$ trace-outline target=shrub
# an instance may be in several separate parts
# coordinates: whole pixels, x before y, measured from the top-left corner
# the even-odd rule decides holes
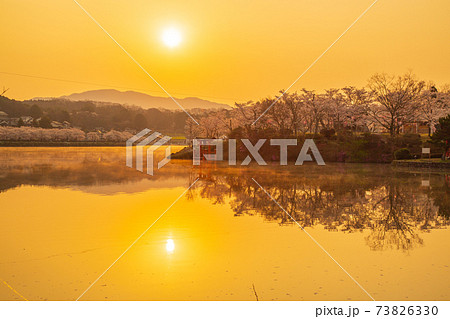
[[[400,135],[392,139],[391,139],[390,143],[394,145],[396,150],[397,149],[406,148],[410,150],[410,152],[414,154],[419,155],[421,154],[422,142],[421,138],[419,134],[403,134],[405,135]]]
[[[411,153],[410,153],[409,149],[405,148],[400,148],[402,149],[399,149],[394,152],[394,156],[396,160],[398,160],[411,159],[412,157]]]
[[[335,130],[331,128],[332,129],[322,129],[320,132],[321,135],[328,139],[333,139],[331,138],[335,137],[336,132]]]
[[[348,150],[349,160],[351,162],[367,162],[380,163],[389,162],[389,160],[392,156],[392,148],[381,136],[369,133],[365,133],[360,136],[355,136],[349,139],[345,144],[345,150]]]

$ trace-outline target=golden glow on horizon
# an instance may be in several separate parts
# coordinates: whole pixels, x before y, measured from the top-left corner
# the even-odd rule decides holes
[[[344,0],[289,1],[280,5],[279,1],[266,1],[260,6],[251,1],[219,0],[189,2],[178,0],[167,2],[131,1],[79,0],[83,6],[170,93],[176,97],[197,96],[228,104],[275,95],[279,90],[288,87],[374,0]],[[2,0],[8,14],[3,15],[0,24],[7,32],[1,33],[0,71],[124,87],[159,96],[165,96],[164,92],[118,48],[116,44],[71,1]],[[363,87],[371,75],[377,72],[401,74],[411,70],[422,79],[435,81],[438,85],[450,82],[448,75],[450,68],[450,43],[448,39],[450,2],[446,0],[399,0],[395,1],[380,1],[293,87],[293,91],[305,88],[319,90],[350,85]],[[10,88],[5,96],[17,99],[27,99],[39,96],[58,96],[89,90],[108,88],[94,85],[46,80],[9,75],[0,73],[0,86]],[[162,34],[172,26],[179,32],[170,34],[162,40]]]

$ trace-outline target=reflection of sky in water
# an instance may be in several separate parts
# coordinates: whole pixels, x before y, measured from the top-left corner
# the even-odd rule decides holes
[[[151,177],[125,167],[120,149],[63,149],[33,153],[33,148],[15,152],[0,150],[0,205],[2,211],[0,221],[0,271],[3,279],[30,300],[73,300],[147,227],[176,199],[195,178],[201,177],[194,190],[187,192],[86,295],[86,300],[254,300],[253,284],[261,300],[366,300],[367,296],[254,184],[250,177],[255,178],[322,245],[377,299],[392,300],[445,300],[449,298],[450,232],[446,229],[450,195],[445,173],[397,171],[386,165],[328,165],[320,170],[315,166],[278,168],[226,168],[219,165],[192,169],[190,163],[173,161]],[[0,299],[14,300],[16,295],[0,284]],[[423,185],[422,180],[428,180],[430,185]]]

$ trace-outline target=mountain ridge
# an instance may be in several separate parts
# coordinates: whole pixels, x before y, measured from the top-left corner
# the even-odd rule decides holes
[[[59,99],[65,99],[73,101],[91,101],[115,103],[126,105],[132,105],[139,106],[145,109],[154,108],[161,108],[173,110],[180,109],[180,107],[169,97],[165,97],[153,96],[145,93],[134,91],[121,91],[113,89],[100,89],[98,90],[90,90],[78,93],[73,93],[69,95],[60,96]],[[230,108],[228,104],[214,102],[196,97],[188,97],[184,98],[174,98],[183,108],[188,109],[201,108],[205,109]],[[49,99],[47,98],[33,98],[36,99]]]

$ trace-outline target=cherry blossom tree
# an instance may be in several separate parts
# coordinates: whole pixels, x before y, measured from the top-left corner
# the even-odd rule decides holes
[[[100,133],[96,132],[88,132],[86,135],[86,140],[89,141],[94,142],[102,140],[100,139],[102,138]]]
[[[419,120],[424,122],[428,125],[429,129],[429,136],[435,132],[435,126],[438,122],[439,118],[444,117],[450,113],[450,94],[445,92],[439,92],[433,83],[428,83],[427,88],[423,91],[421,96],[421,100],[418,111],[419,111]]]
[[[344,125],[347,126],[354,127],[356,131],[360,128],[369,130],[374,128],[374,122],[372,118],[368,116],[367,109],[368,106],[371,102],[371,96],[369,92],[364,88],[359,89],[355,87],[350,86],[342,88],[344,99],[346,106],[346,118],[344,121]]]

